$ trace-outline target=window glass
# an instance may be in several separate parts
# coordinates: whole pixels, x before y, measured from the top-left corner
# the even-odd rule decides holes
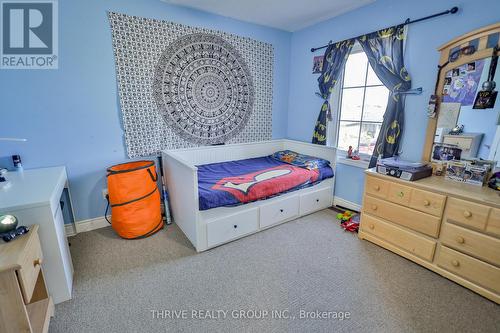
[[[341,120],[355,120],[360,121],[362,113],[363,101],[364,88],[350,88],[348,89],[343,89],[342,95],[341,114]]]
[[[364,52],[357,52],[350,54],[345,67],[341,82],[340,95],[341,102],[337,101],[339,109],[339,115],[336,115],[337,126],[332,126],[337,130],[331,137],[336,137],[337,149],[347,151],[351,145],[353,149],[358,149],[360,154],[372,155],[381,127],[388,99],[389,94],[388,90],[377,77],[372,69]]]
[[[356,87],[363,86],[366,78],[367,58],[364,52],[356,53],[350,55],[346,63],[345,68],[344,83],[344,87]]]
[[[360,129],[360,122],[354,122],[340,121],[338,141],[338,147],[339,149],[347,151],[350,145],[355,149],[358,145],[358,141]]]

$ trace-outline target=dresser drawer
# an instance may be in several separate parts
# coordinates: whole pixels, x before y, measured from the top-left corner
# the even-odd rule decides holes
[[[331,206],[332,205],[333,193],[331,188],[327,188],[319,190],[310,193],[304,194],[300,196],[300,214],[303,215],[311,213]]]
[[[492,209],[490,213],[489,219],[487,223],[486,231],[491,234],[493,234],[497,236],[500,236],[500,209]]]
[[[460,224],[479,230],[485,230],[490,208],[486,206],[454,198],[448,198],[445,211],[445,221],[454,222]]]
[[[454,225],[448,223],[444,223],[441,232],[440,240],[443,244],[467,254],[468,254],[496,265],[500,265],[500,240],[489,236]]]
[[[500,293],[500,269],[494,266],[456,251],[441,245],[436,258],[436,264],[446,270],[473,282],[483,287],[491,290],[497,293]]]
[[[369,176],[367,176],[366,181],[365,192],[370,194],[381,198],[387,198],[387,196],[389,189],[390,183],[388,182],[375,177]]]
[[[442,216],[443,210],[445,204],[446,196],[425,191],[417,189],[413,189],[411,195],[409,205],[410,207],[429,214],[440,217]]]
[[[430,240],[392,224],[380,220],[374,217],[364,214],[362,217],[361,227],[363,231],[367,232],[393,244],[402,249],[427,261],[432,261],[435,249],[436,243]]]
[[[26,304],[30,303],[33,293],[38,276],[40,271],[43,258],[38,234],[32,235],[29,243],[28,243],[24,252],[24,256],[22,260],[21,267],[18,271],[18,277],[22,292],[25,303]]]
[[[259,222],[258,207],[250,210],[227,217],[215,220],[207,223],[207,245],[210,247],[238,238],[250,233],[257,231]]]
[[[368,213],[385,219],[398,224],[423,233],[430,236],[434,237],[438,236],[441,221],[440,218],[427,214],[389,202],[369,196],[365,196],[364,200],[363,211],[364,213]]]
[[[260,227],[263,228],[289,219],[298,216],[299,212],[299,197],[297,195],[284,199],[280,199],[271,203],[260,206]]]
[[[387,198],[388,200],[401,205],[408,206],[409,206],[410,198],[412,190],[412,188],[396,183],[391,183],[389,187],[388,195]]]

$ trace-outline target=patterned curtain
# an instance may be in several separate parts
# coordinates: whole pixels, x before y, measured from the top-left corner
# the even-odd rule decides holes
[[[329,100],[334,87],[345,65],[348,56],[354,44],[354,40],[347,40],[329,45],[325,52],[324,57],[321,76],[318,79],[319,87],[319,91],[318,95],[324,100],[319,114],[317,120],[314,131],[312,141],[315,144],[326,145],[326,128],[327,119],[331,120],[331,109]]]
[[[389,90],[389,98],[382,125],[370,163],[369,167],[375,167],[377,159],[380,155],[384,158],[397,155],[404,125],[404,103],[405,95],[397,93],[409,90],[411,86],[411,79],[404,65],[403,54],[403,50],[406,33],[404,24],[359,37],[358,40],[367,56],[371,66],[378,77]]]

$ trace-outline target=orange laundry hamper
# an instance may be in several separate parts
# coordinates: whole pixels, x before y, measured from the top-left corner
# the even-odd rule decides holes
[[[160,195],[157,183],[157,175],[154,161],[148,161],[144,160],[110,166],[107,170],[108,194],[108,206],[106,209],[106,220],[109,205],[112,211],[110,224],[119,236],[126,239],[135,239],[148,237],[163,228],[164,223],[161,212]]]

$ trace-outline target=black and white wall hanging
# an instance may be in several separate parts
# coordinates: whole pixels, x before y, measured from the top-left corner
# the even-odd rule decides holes
[[[132,158],[156,154],[161,150],[222,143],[236,143],[269,140],[272,136],[273,48],[270,44],[218,31],[110,12],[108,14],[111,25],[122,117],[128,156]]]

